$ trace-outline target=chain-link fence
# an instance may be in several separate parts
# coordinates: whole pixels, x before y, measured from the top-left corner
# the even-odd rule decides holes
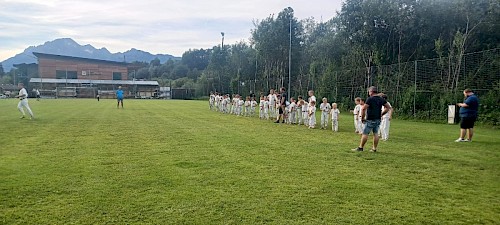
[[[351,109],[355,106],[353,101],[355,97],[367,97],[367,87],[376,85],[380,91],[388,95],[388,99],[395,109],[396,115],[404,117],[411,117],[423,119],[445,119],[447,115],[447,105],[463,101],[462,91],[466,88],[472,89],[480,98],[492,90],[500,90],[500,48],[490,50],[465,54],[461,56],[447,57],[407,62],[403,63],[329,72],[318,76],[302,75],[292,81],[292,96],[305,95],[311,89],[316,91],[318,97],[327,97],[330,102],[336,102],[344,109]],[[270,88],[277,88],[288,85],[288,76],[263,79],[232,81],[230,93],[240,93],[244,95],[251,92],[262,93],[267,93]]]

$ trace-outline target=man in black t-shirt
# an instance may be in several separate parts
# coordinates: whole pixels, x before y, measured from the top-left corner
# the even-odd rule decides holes
[[[363,151],[363,148],[367,141],[369,133],[373,131],[373,146],[370,152],[376,152],[379,140],[378,132],[382,116],[389,112],[391,109],[390,103],[389,105],[386,100],[381,97],[377,95],[378,91],[376,87],[373,86],[368,89],[369,96],[360,112],[364,128],[363,127],[361,139],[359,147],[351,150],[356,151]],[[382,111],[382,106],[384,106],[384,111]]]
[[[285,123],[285,118],[284,120],[283,115],[285,110],[287,98],[286,90],[283,86],[280,90],[280,96],[278,100],[280,104],[279,110],[279,114],[275,123],[279,123],[280,119],[282,119],[282,123]]]

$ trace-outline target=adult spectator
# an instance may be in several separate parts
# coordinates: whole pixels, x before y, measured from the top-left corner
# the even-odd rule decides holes
[[[366,101],[361,110],[361,120],[364,125],[361,138],[360,145],[356,148],[351,150],[356,151],[363,151],[364,146],[366,143],[370,132],[373,132],[373,146],[370,152],[376,152],[379,140],[378,133],[381,121],[381,117],[388,113],[392,109],[385,99],[384,99],[378,95],[378,91],[376,87],[373,86],[368,89],[369,99],[368,97]],[[382,106],[384,106],[384,111],[382,111]]]
[[[279,114],[275,123],[279,123],[280,121],[280,119],[282,119],[282,123],[285,123],[285,120],[283,116],[285,110],[287,98],[286,89],[283,87],[281,87],[280,90],[280,98],[278,99],[279,103]]]
[[[472,91],[471,89],[465,89],[463,92],[465,99],[464,103],[459,103],[456,105],[460,107],[459,114],[461,119],[460,126],[460,137],[454,142],[468,142],[472,141],[474,124],[477,118],[478,114],[479,99]],[[468,139],[464,139],[466,134],[468,132]]]
[[[313,90],[309,90],[308,93],[309,98],[308,96],[308,102],[310,103],[312,101],[317,102],[316,98],[314,94],[314,91]]]

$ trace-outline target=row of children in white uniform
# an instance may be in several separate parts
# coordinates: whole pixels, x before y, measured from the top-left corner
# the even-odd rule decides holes
[[[284,113],[284,118],[287,124],[291,124],[306,125],[310,129],[314,129],[316,126],[316,101],[314,96],[309,97],[309,103],[303,99],[299,95],[297,102],[294,98],[290,98],[290,102],[286,105]],[[321,116],[320,119],[320,129],[327,129],[329,121],[331,120],[332,126],[332,131],[338,132],[338,121],[340,112],[338,108],[336,103],[329,104],[327,98],[323,98],[320,107]]]
[[[254,99],[247,96],[245,101],[241,96],[237,94],[230,98],[228,94],[224,95],[220,95],[216,92],[215,94],[211,93],[209,101],[209,106],[211,110],[213,110],[228,114],[234,114],[240,116],[251,116],[255,115],[258,104]]]
[[[257,105],[259,108],[259,118],[268,120],[277,118],[277,113],[280,105],[278,100],[279,96],[272,92],[269,95],[260,97],[259,104],[253,99],[248,96],[244,102],[240,95],[235,95],[232,99],[227,95],[220,95],[217,93],[210,95],[209,104],[210,109],[224,113],[233,114],[240,116],[255,116]],[[286,106],[284,112],[284,121],[288,124],[292,124],[305,125],[311,129],[316,128],[316,99],[313,95],[308,98],[309,102],[305,101],[300,95],[296,101],[293,97],[286,102]],[[323,98],[320,106],[321,116],[320,125],[321,129],[327,129],[329,121],[331,120],[333,131],[338,131],[338,121],[340,112],[336,103],[329,104],[327,98]]]
[[[356,105],[353,111],[352,111],[354,115],[354,119],[355,133],[362,134],[364,128],[364,124],[362,123],[361,112],[362,109],[365,103],[364,99],[359,97],[355,98],[355,100]],[[387,141],[389,137],[390,121],[392,118],[392,110],[390,110],[390,111],[382,116],[378,135],[383,139],[381,140]],[[380,93],[379,95],[386,100],[387,100],[387,95]],[[382,106],[382,113],[385,109],[384,105]],[[387,103],[390,105],[389,101]]]

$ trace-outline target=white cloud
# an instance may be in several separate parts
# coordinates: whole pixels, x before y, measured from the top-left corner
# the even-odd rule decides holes
[[[243,40],[249,40],[253,19],[263,19],[272,14],[277,14],[286,7],[291,6],[295,11],[295,16],[301,19],[313,16],[317,21],[322,17],[324,22],[333,17],[336,10],[340,10],[341,0],[315,0],[311,1],[295,0],[215,0],[211,1],[201,0],[124,0],[120,1],[100,0],[73,1],[69,0],[0,0],[0,50],[0,62],[29,46],[38,45],[56,38],[65,37],[72,38],[81,44],[90,44],[97,48],[105,47],[112,52],[125,51],[131,48],[135,48],[155,53],[164,53],[179,56],[186,50],[196,48],[209,48],[220,43],[221,39],[220,32],[225,31],[225,43],[230,44]]]

